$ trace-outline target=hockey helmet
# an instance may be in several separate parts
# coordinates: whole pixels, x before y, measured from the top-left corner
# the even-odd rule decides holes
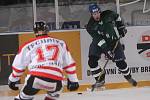
[[[47,25],[46,22],[43,21],[38,21],[34,23],[33,29],[35,34],[38,34],[39,31],[43,31],[44,33],[43,34],[47,34],[48,31],[48,26]],[[41,35],[43,35],[41,34]]]
[[[95,3],[91,4],[89,6],[89,12],[92,13],[99,11],[101,11],[100,7]]]

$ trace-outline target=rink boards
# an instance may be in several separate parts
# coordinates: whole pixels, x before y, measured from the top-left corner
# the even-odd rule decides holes
[[[127,59],[126,60],[133,76],[138,82],[138,86],[140,87],[145,86],[150,86],[150,26],[138,26],[134,27],[128,27],[128,31],[127,36],[120,40],[125,46],[125,54]],[[67,43],[70,51],[77,64],[77,71],[78,77],[80,81],[81,86],[79,90],[80,91],[84,91],[88,88],[90,88],[90,84],[94,83],[95,82],[91,75],[89,73],[89,67],[87,62],[88,60],[88,52],[89,46],[91,42],[91,38],[84,28],[80,30],[68,30],[50,31],[49,35],[50,35],[57,38],[62,39]],[[1,87],[3,84],[7,84],[7,78],[11,71],[11,64],[15,55],[17,52],[19,46],[23,44],[31,38],[35,37],[34,36],[31,32],[22,32],[20,33],[11,33],[8,35],[0,35],[1,46],[0,53],[0,73],[1,77],[0,81]],[[106,70],[106,88],[109,89],[123,88],[132,87],[126,81],[118,70],[114,63],[110,61],[107,66],[105,72]],[[4,89],[7,91],[3,92],[0,92],[0,95],[6,95],[4,94],[11,95],[16,95],[17,92],[13,92],[8,89]],[[102,67],[106,61],[104,57],[102,55],[102,59],[99,61],[99,65]],[[24,75],[21,79],[22,84],[24,81],[24,77],[26,76],[27,72],[27,70]],[[8,42],[8,39],[10,41],[12,42]],[[64,91],[66,92],[66,87]]]

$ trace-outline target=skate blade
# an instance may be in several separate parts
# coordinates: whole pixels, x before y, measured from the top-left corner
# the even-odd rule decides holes
[[[91,92],[96,91],[102,91],[106,90],[105,86],[103,86],[99,87],[91,88]]]
[[[106,90],[105,86],[101,86],[103,87],[96,87],[94,91],[102,91]]]

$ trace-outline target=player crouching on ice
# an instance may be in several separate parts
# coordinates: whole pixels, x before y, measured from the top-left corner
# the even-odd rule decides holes
[[[44,100],[54,100],[58,99],[59,96],[63,89],[63,83],[64,79],[63,70],[67,73],[68,79],[67,85],[67,89],[71,91],[78,90],[79,86],[78,80],[76,72],[76,65],[67,47],[66,43],[62,40],[61,40],[47,36],[48,28],[48,27],[45,22],[41,21],[37,22],[35,22],[34,27],[34,31],[36,38],[31,40],[23,45],[19,50],[18,54],[16,55],[12,65],[13,70],[9,77],[8,83],[9,87],[13,90],[18,90],[18,88],[15,84],[20,80],[20,76],[22,75],[25,70],[27,65],[28,71],[28,73],[24,85],[20,92],[18,96],[16,96],[14,100],[33,100],[35,94],[36,94],[41,90],[46,90],[47,94]]]
[[[105,71],[101,71],[104,70],[98,66],[98,60],[99,60],[102,53],[104,53],[107,57],[108,58],[112,60],[116,63],[116,65],[121,72],[124,76],[124,77],[128,82],[134,86],[138,85],[137,84],[137,83],[131,76],[131,74],[126,62],[123,48],[120,42],[118,42],[119,39],[123,37],[124,37],[127,32],[126,28],[120,16],[116,13],[112,11],[108,10],[102,12],[98,5],[96,4],[92,4],[90,5],[89,6],[89,11],[91,15],[90,19],[86,27],[87,32],[89,33],[92,38],[92,43],[90,44],[89,51],[89,58],[88,63],[90,67],[91,72],[96,81],[96,82],[94,85],[94,86],[99,87],[103,86],[105,82],[105,76]],[[120,36],[116,36],[118,32]],[[114,52],[111,51],[114,49],[114,46],[115,48]],[[116,43],[117,43],[116,48],[115,45]],[[100,73],[103,72],[104,72],[104,73]]]

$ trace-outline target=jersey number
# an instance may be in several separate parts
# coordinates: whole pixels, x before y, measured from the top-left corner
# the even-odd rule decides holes
[[[45,46],[46,50],[45,48],[47,54],[48,53],[51,55],[48,56],[48,60],[56,60],[57,58],[59,49],[57,45],[47,45]],[[43,49],[40,47],[38,48],[37,48],[36,52],[38,56],[37,61],[40,62],[47,60],[46,59],[46,57],[45,57]]]

